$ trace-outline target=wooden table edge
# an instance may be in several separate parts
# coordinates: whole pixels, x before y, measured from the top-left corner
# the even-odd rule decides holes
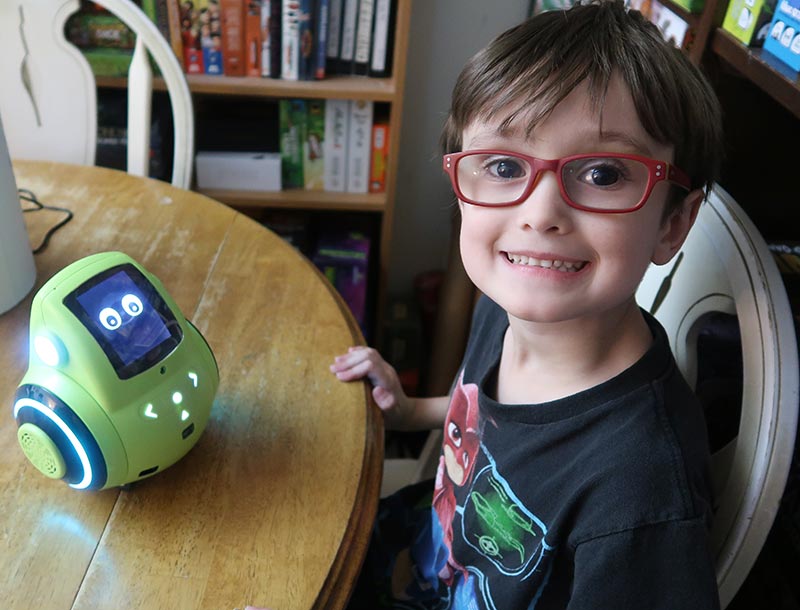
[[[365,447],[361,478],[354,500],[353,509],[335,559],[323,585],[312,607],[315,610],[341,609],[345,607],[350,597],[365,558],[377,512],[383,468],[384,449],[383,440],[384,432],[382,415],[374,402],[369,386],[363,381],[363,389],[367,406]],[[304,259],[305,263],[322,279],[347,322],[354,345],[364,345],[365,341],[359,327],[346,303],[321,272],[308,260]]]

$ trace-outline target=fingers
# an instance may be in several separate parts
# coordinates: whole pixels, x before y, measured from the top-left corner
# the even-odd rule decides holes
[[[385,366],[385,363],[377,351],[371,348],[363,347],[354,347],[349,349],[348,353],[336,357],[333,364],[330,366],[330,370],[342,381],[350,381],[368,376],[374,381],[371,377],[375,376],[377,381],[385,381],[385,374],[379,370]]]

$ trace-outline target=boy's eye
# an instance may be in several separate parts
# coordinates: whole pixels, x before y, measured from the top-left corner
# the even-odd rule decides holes
[[[585,177],[585,180],[593,184],[600,186],[610,186],[616,183],[620,178],[620,173],[614,168],[607,166],[597,167],[590,170]]]
[[[626,165],[633,162],[622,159],[602,158],[591,159],[577,160],[569,163],[565,166],[564,179],[581,185],[606,189],[614,187],[622,187],[625,183],[630,181],[633,175],[638,174]]]
[[[503,179],[515,179],[520,178],[526,175],[525,167],[522,161],[509,156],[508,158],[500,158],[490,159],[485,162],[484,166],[486,170],[491,176]]]

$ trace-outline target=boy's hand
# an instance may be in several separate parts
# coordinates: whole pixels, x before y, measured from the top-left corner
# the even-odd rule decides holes
[[[402,428],[413,411],[413,401],[404,393],[395,369],[385,361],[375,349],[361,346],[349,348],[348,353],[337,357],[329,369],[342,381],[352,381],[366,377],[373,386],[372,394],[376,403],[383,413],[387,428]]]

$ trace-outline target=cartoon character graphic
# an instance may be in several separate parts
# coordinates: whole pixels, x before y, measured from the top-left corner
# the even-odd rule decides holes
[[[458,571],[467,579],[468,574],[465,568],[457,562],[452,553],[453,531],[452,527],[456,509],[455,488],[470,484],[480,446],[478,386],[474,384],[463,384],[463,370],[454,389],[444,427],[443,451],[437,472],[435,490],[432,504],[441,525],[443,542],[448,551],[448,557],[439,574],[440,578],[450,586]]]

